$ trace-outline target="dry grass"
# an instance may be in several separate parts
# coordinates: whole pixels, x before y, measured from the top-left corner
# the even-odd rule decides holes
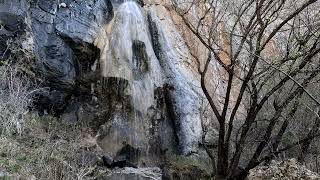
[[[76,179],[80,180],[85,179],[92,179],[100,173],[99,149],[94,141],[90,140],[85,141],[92,134],[89,129],[84,125],[70,126],[62,124],[56,117],[46,116],[41,117],[27,110],[32,103],[32,96],[37,90],[27,77],[22,75],[18,66],[13,65],[9,66],[0,66],[0,174],[5,173],[7,179],[21,179],[22,177],[28,179],[43,179],[47,180],[68,179]],[[101,174],[106,171],[102,167]],[[5,178],[0,175],[0,180]]]
[[[0,148],[0,172],[2,168],[13,178],[23,177],[49,180],[66,179],[75,179],[79,180],[86,179],[93,179],[101,173],[105,173],[107,171],[101,167],[99,156],[100,152],[96,144],[88,144],[84,139],[91,133],[87,128],[78,126],[69,126],[61,124],[57,119],[49,116],[47,117],[40,117],[36,115],[27,115],[25,123],[25,130],[21,135],[9,136],[4,136],[0,137],[0,144],[2,145]]]

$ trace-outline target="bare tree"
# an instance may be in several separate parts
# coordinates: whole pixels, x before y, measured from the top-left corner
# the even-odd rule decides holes
[[[173,5],[176,12],[181,18],[188,29],[201,43],[209,52],[207,57],[204,61],[194,56],[198,63],[198,71],[201,77],[201,87],[219,125],[219,135],[217,151],[216,174],[216,179],[244,179],[248,174],[249,170],[281,153],[301,144],[305,152],[313,138],[319,136],[319,121],[317,117],[314,125],[305,137],[286,145],[281,144],[282,139],[291,120],[295,115],[301,104],[300,98],[305,95],[313,101],[316,106],[320,106],[318,99],[308,91],[308,85],[318,78],[320,67],[319,58],[320,46],[319,3],[315,0],[281,0],[277,1],[271,0],[243,0],[235,1],[213,0],[194,0],[190,2],[173,1]],[[216,102],[213,94],[209,91],[207,80],[211,64],[218,64],[225,73],[226,84],[223,88],[225,92],[222,105]],[[255,124],[263,120],[265,124],[264,128],[260,129],[262,136],[255,144],[251,156],[243,166],[240,162],[244,155],[244,150],[248,144],[248,138],[255,128]],[[264,113],[267,109],[268,115],[264,117]],[[244,113],[241,107],[245,107]],[[242,112],[245,116],[239,116]],[[236,124],[241,124],[240,128]],[[231,146],[236,147],[231,150]]]

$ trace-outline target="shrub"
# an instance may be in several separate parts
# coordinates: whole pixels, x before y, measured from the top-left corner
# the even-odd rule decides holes
[[[24,121],[24,117],[31,102],[32,96],[31,84],[27,77],[23,76],[24,75],[19,74],[19,70],[18,66],[12,65],[13,66],[7,65],[3,66],[0,66],[0,133],[3,134],[12,133],[16,133],[21,134],[23,130]]]

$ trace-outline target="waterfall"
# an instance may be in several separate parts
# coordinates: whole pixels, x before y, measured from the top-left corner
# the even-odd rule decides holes
[[[117,9],[114,20],[107,28],[107,38],[105,39],[107,42],[102,53],[100,63],[101,63],[102,75],[104,77],[115,77],[127,80],[130,87],[128,92],[131,96],[133,105],[135,109],[143,113],[153,104],[153,96],[154,86],[160,86],[161,82],[161,76],[160,67],[155,57],[151,44],[145,17],[139,6],[133,1],[123,2]],[[135,40],[144,44],[144,50],[146,54],[145,60],[148,67],[148,69],[143,72],[135,71],[138,62],[134,62],[134,47],[133,47]],[[141,58],[137,61],[142,61]]]
[[[153,49],[148,26],[144,13],[137,3],[132,1],[126,1],[117,7],[115,13],[113,20],[104,28],[104,35],[100,36],[99,43],[101,51],[100,65],[102,77],[107,81],[105,89],[112,89],[117,88],[118,94],[124,97],[123,101],[129,100],[131,112],[114,111],[113,116],[109,121],[109,134],[105,139],[102,146],[106,151],[116,153],[122,145],[125,142],[136,148],[147,151],[148,147],[148,130],[150,127],[150,123],[148,119],[148,109],[154,105],[154,90],[158,87],[162,86],[162,74],[160,66]],[[110,79],[116,82],[127,82],[125,83],[110,83]],[[116,144],[111,146],[109,144]]]
[[[105,148],[108,152],[117,150],[112,148],[120,146],[124,142],[141,149],[147,151],[149,143],[150,136],[148,132],[151,126],[151,120],[148,116],[148,110],[152,109],[155,105],[154,94],[155,89],[164,87],[168,85],[173,88],[167,92],[170,99],[170,107],[174,113],[169,118],[173,120],[175,124],[176,133],[179,140],[179,145],[182,154],[189,154],[197,151],[198,146],[201,136],[200,105],[199,101],[200,95],[194,84],[198,82],[194,75],[187,68],[182,65],[185,55],[189,53],[188,49],[184,49],[181,45],[183,41],[174,27],[174,23],[169,21],[170,25],[165,24],[158,18],[154,9],[150,8],[148,12],[152,21],[158,25],[154,28],[159,28],[158,41],[159,47],[155,50],[161,53],[158,59],[153,48],[154,38],[152,39],[146,14],[136,2],[128,1],[121,4],[115,11],[115,15],[113,19],[105,28],[103,38],[99,40],[102,52],[100,57],[101,73],[105,79],[112,79],[124,83],[107,83],[106,89],[112,89],[116,88],[121,97],[123,102],[120,106],[127,103],[126,107],[131,110],[112,110],[113,117],[107,122],[110,130],[108,135],[105,140],[112,139],[116,142],[105,142],[111,144],[119,144],[116,146]]]

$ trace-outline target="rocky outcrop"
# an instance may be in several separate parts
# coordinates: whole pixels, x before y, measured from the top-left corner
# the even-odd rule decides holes
[[[52,113],[62,113],[65,107],[60,104],[65,104],[72,94],[79,93],[78,77],[82,76],[91,71],[95,61],[99,59],[99,49],[93,45],[95,39],[105,24],[109,22],[113,16],[113,8],[111,2],[107,0],[102,0],[96,1],[92,0],[88,1],[71,1],[60,2],[55,0],[51,1],[42,0],[38,1],[28,1],[24,0],[14,1],[5,0],[0,2],[0,18],[1,26],[0,31],[1,41],[0,49],[1,57],[6,57],[10,51],[6,43],[19,40],[21,44],[26,45],[22,48],[28,48],[33,50],[33,54],[36,58],[33,67],[39,75],[42,80],[42,85],[50,88],[50,91],[55,91],[54,96],[51,96],[52,92],[37,94],[39,106]],[[50,101],[57,96],[62,97],[62,101]],[[29,41],[28,45],[23,41]]]
[[[159,17],[165,16],[166,11],[154,6],[150,8],[148,13],[150,28],[155,51],[166,76],[166,83],[169,87],[167,94],[167,100],[169,100],[171,116],[174,120],[182,153],[185,154],[196,152],[197,146],[201,136],[202,131],[200,117],[201,95],[199,89],[196,89],[198,80],[189,69],[184,66],[184,56],[188,56],[188,52],[185,46],[179,44],[184,42],[182,38],[176,29],[173,22],[169,19],[160,21]]]
[[[257,168],[251,170],[249,175],[248,178],[250,180],[270,180],[268,179],[277,180],[281,180],[300,179],[304,179],[313,180],[320,179],[320,176],[316,173],[313,172],[309,170],[304,166],[298,164],[298,162],[294,159],[288,159],[290,160],[282,161],[272,161],[270,165],[266,166],[257,167]]]
[[[96,59],[98,54],[94,51],[99,51],[91,45],[102,27],[105,24],[112,18],[113,14],[111,3],[108,1],[103,0],[97,1],[76,1],[64,2],[66,7],[58,5],[58,1],[36,1],[32,2],[29,9],[31,22],[32,32],[34,36],[35,48],[35,53],[37,57],[37,68],[50,87],[54,87],[59,90],[66,91],[66,90],[71,91],[75,88],[76,81],[76,77],[80,75],[83,71],[88,72]],[[84,56],[89,57],[88,59],[81,58]]]

